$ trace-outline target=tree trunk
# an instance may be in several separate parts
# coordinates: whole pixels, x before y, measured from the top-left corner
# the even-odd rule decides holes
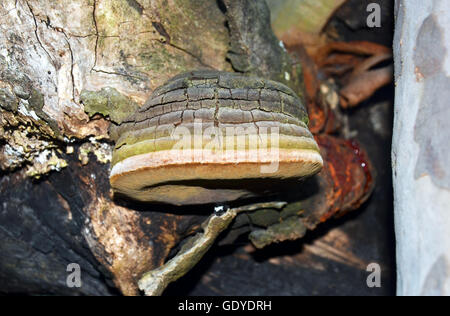
[[[180,216],[148,211],[146,206],[125,206],[112,201],[108,177],[112,143],[109,139],[108,127],[121,121],[144,102],[153,89],[180,72],[192,69],[207,68],[232,70],[226,59],[229,39],[224,15],[215,1],[151,1],[121,0],[117,1],[87,0],[65,1],[5,0],[0,2],[0,133],[1,202],[0,221],[0,283],[2,292],[77,294],[113,294],[115,286],[125,294],[137,294],[137,280],[143,272],[160,265],[177,242],[201,222],[200,216]],[[83,287],[76,289],[66,287],[67,267],[69,263],[79,263],[83,273]],[[115,282],[104,281],[109,278]]]
[[[450,137],[448,125],[450,118],[450,108],[448,104],[450,98],[449,81],[450,66],[447,56],[450,49],[449,31],[450,21],[450,3],[444,0],[424,1],[417,0],[405,1],[398,0],[396,4],[396,13],[397,17],[394,44],[396,67],[396,90],[394,135],[392,153],[395,211],[395,220],[397,243],[398,287],[398,295],[450,295],[450,236],[447,231],[450,224],[449,210],[450,200],[450,148],[448,144]]]

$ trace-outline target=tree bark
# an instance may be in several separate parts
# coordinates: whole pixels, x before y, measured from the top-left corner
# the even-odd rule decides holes
[[[448,142],[450,135],[448,124],[450,113],[448,102],[450,98],[449,83],[450,64],[447,57],[450,46],[448,27],[450,26],[450,3],[444,0],[424,1],[415,0],[409,1],[398,0],[396,4],[396,25],[394,45],[396,81],[395,118],[392,154],[395,210],[395,220],[397,244],[398,284],[397,294],[402,295],[450,295],[450,236],[447,231],[450,224],[449,210],[450,200],[450,149]]]
[[[153,89],[181,71],[204,68],[232,70],[226,59],[229,39],[224,15],[215,1],[79,0],[67,1],[6,0],[0,3],[0,159],[1,179],[0,232],[1,236],[0,291],[9,293],[70,294],[114,294],[116,286],[123,294],[138,294],[137,281],[142,273],[162,264],[169,252],[183,236],[192,232],[202,221],[199,215],[185,216],[154,212],[148,214],[148,206],[132,206],[113,201],[108,181],[109,165],[112,147],[108,132],[109,125],[118,123],[144,102]],[[75,289],[66,287],[67,266],[70,262],[81,265],[83,286]]]

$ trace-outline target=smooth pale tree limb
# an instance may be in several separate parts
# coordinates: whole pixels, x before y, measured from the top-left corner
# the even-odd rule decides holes
[[[448,231],[450,224],[450,148],[449,144],[450,132],[450,108],[448,102],[450,98],[450,65],[448,57],[450,49],[450,2],[446,0],[423,1],[419,0],[396,1],[396,26],[394,42],[394,53],[396,80],[394,134],[392,148],[392,155],[398,276],[397,281],[397,295],[450,295],[450,235]]]

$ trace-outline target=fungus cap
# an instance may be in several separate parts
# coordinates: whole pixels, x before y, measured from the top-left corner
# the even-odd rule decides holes
[[[278,82],[231,73],[212,71],[197,71],[178,75],[156,90],[141,108],[118,126],[112,133],[116,140],[110,177],[111,186],[115,192],[140,201],[162,202],[178,205],[225,202],[258,195],[274,189],[275,179],[308,177],[320,171],[323,164],[317,144],[307,127],[308,119],[306,111],[299,97],[289,88]]]

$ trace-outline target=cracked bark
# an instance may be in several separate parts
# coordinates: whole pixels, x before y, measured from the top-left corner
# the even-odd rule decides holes
[[[90,91],[94,107],[102,91],[114,91],[110,96],[123,103],[121,112],[135,111],[131,104],[143,104],[154,88],[184,70],[207,68],[231,70],[225,56],[228,49],[228,30],[224,27],[225,17],[216,4],[209,1],[176,1],[166,6],[163,1],[153,1],[151,6],[144,6],[135,1],[84,0],[48,2],[32,0],[4,0],[0,6],[0,92],[9,98],[0,99],[0,155],[4,154],[5,146],[10,146],[6,133],[33,128],[32,133],[39,133],[53,123],[60,138],[49,136],[38,138],[40,151],[50,147],[60,159],[68,164],[68,168],[45,175],[37,182],[26,177],[25,170],[36,162],[19,159],[20,164],[14,171],[0,170],[0,234],[2,241],[0,245],[0,293],[56,294],[85,295],[138,294],[137,283],[141,273],[162,264],[171,249],[187,234],[191,234],[204,218],[195,214],[186,217],[162,212],[148,212],[148,206],[128,204],[111,199],[108,177],[108,151],[112,146],[107,129],[111,123],[108,114],[87,115],[80,97],[84,91]],[[68,263],[77,263],[81,265],[83,287],[69,289],[66,284]],[[164,40],[154,23],[161,23],[171,40]],[[14,147],[19,152],[27,149],[16,136]],[[1,156],[2,163],[11,164],[8,157]],[[90,153],[97,156],[84,165]],[[108,99],[106,104],[110,107],[117,106]],[[18,121],[11,126],[11,117]]]
[[[96,18],[96,10],[97,0],[94,0],[93,3],[93,11],[92,13],[93,21],[95,29],[95,34],[96,38],[95,40],[94,59],[94,63],[91,69],[91,71],[94,69],[97,63],[97,55],[98,45],[99,35],[97,23]]]

